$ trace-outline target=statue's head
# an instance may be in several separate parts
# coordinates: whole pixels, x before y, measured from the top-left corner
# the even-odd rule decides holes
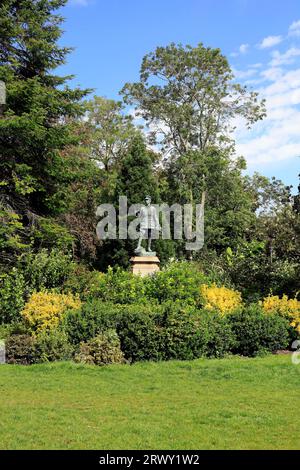
[[[151,196],[147,195],[145,197],[145,201],[147,206],[151,205]]]

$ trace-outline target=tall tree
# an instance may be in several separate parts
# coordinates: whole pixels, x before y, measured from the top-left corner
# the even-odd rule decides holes
[[[66,4],[66,0],[2,0],[0,7],[0,79],[6,83],[7,98],[3,113],[0,117],[0,143],[1,203],[4,209],[19,214],[24,225],[32,223],[38,215],[54,215],[60,212],[64,205],[64,199],[56,197],[62,186],[69,182],[72,157],[63,155],[62,150],[68,145],[73,144],[78,140],[74,131],[75,121],[69,122],[69,118],[80,115],[83,111],[80,100],[86,95],[88,90],[72,89],[65,83],[71,77],[60,77],[52,73],[56,67],[64,63],[70,49],[59,45],[58,41],[62,33],[60,26],[64,19],[55,11]]]
[[[245,118],[248,125],[264,117],[265,113],[264,101],[258,101],[258,94],[233,81],[234,76],[227,60],[218,49],[205,48],[202,43],[196,47],[177,45],[173,43],[166,47],[159,47],[153,52],[143,58],[140,74],[140,81],[136,83],[127,83],[122,91],[126,103],[135,105],[138,114],[142,116],[150,127],[153,137],[157,139],[165,152],[169,152],[174,156],[183,155],[193,149],[203,151],[208,147],[228,140],[229,131],[232,130],[231,122],[233,117],[240,116]]]
[[[233,73],[227,60],[218,49],[205,48],[202,43],[195,47],[172,44],[166,47],[160,47],[143,58],[140,74],[140,81],[136,83],[127,83],[122,90],[125,102],[136,107],[137,114],[144,118],[150,129],[150,140],[160,146],[164,157],[164,164],[173,202],[187,202],[195,204],[206,199],[206,242],[219,250],[236,244],[251,216],[249,200],[244,194],[244,184],[241,177],[241,170],[245,167],[241,158],[234,162],[231,158],[234,151],[234,142],[231,136],[234,118],[243,117],[249,126],[266,115],[264,101],[259,101],[258,94],[235,82]]]
[[[101,97],[94,96],[93,100],[87,101],[85,105],[86,107],[86,121],[92,132],[90,143],[90,157],[96,161],[107,173],[113,169],[116,164],[124,154],[137,130],[133,126],[131,116],[123,114],[123,103]]]

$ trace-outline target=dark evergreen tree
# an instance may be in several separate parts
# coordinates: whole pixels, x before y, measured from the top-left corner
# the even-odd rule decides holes
[[[0,118],[0,145],[1,203],[4,223],[9,223],[10,214],[15,213],[25,228],[34,223],[36,216],[55,215],[64,209],[64,192],[60,188],[67,185],[73,176],[71,170],[72,163],[70,155],[65,155],[61,152],[65,147],[76,142],[74,118],[82,112],[80,100],[86,95],[88,90],[70,89],[66,83],[70,77],[60,77],[54,74],[53,70],[64,62],[71,49],[57,45],[62,32],[60,25],[64,19],[55,11],[65,4],[67,0],[2,0],[0,7],[0,79],[6,83],[7,99]]]

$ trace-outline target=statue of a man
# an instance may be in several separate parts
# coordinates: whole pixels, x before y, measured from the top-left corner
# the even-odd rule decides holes
[[[161,230],[156,209],[151,203],[151,197],[147,195],[145,198],[145,205],[141,209],[139,214],[140,222],[140,234],[137,247],[135,253],[139,254],[143,253],[144,250],[142,246],[142,241],[145,237],[148,241],[148,252],[152,253],[151,252],[151,242],[154,235],[154,231],[158,231]]]

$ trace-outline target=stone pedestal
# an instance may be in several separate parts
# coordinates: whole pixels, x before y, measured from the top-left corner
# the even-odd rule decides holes
[[[156,256],[135,256],[131,258],[132,270],[133,274],[138,274],[142,276],[144,276],[155,273],[157,271],[159,271],[159,265],[160,261],[158,257]]]

